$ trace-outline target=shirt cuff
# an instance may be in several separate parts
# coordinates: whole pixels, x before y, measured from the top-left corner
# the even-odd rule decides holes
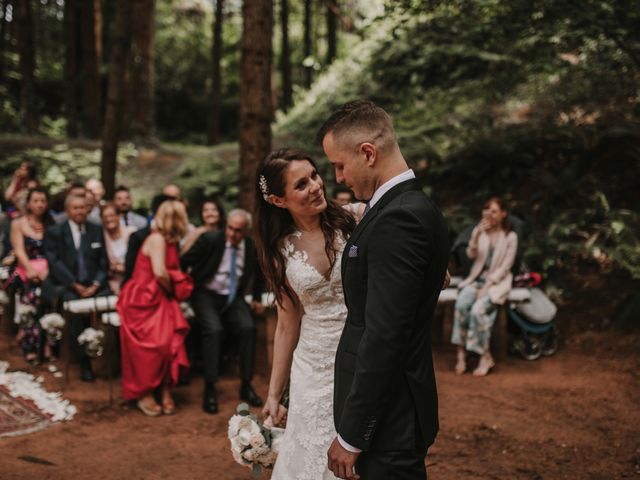
[[[348,443],[338,434],[338,440],[341,446],[346,450],[352,453],[360,453],[363,451],[362,450],[355,447],[354,447]]]

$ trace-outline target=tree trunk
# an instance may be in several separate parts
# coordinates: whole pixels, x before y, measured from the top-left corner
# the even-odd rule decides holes
[[[214,145],[220,142],[220,124],[221,90],[222,86],[221,79],[222,35],[224,0],[217,0],[213,28],[212,62],[211,81],[211,90],[210,94],[211,106],[209,121],[208,138],[208,145]]]
[[[155,58],[154,40],[155,34],[154,22],[155,14],[155,0],[138,0],[134,2],[133,15],[135,28],[133,34],[131,49],[131,73],[132,109],[131,134],[136,137],[149,138],[153,132],[155,70],[154,66]]]
[[[81,40],[80,33],[79,0],[66,0],[64,6],[65,71],[66,101],[67,131],[67,135],[72,138],[78,137],[79,95],[79,88],[80,84],[79,71],[80,60],[79,59]]]
[[[130,0],[117,0],[116,9],[115,27],[111,49],[111,55],[107,102],[102,139],[101,178],[106,191],[106,198],[112,198],[115,187],[116,165],[118,142],[120,134],[120,126],[124,89],[125,71],[131,43],[131,17],[132,9]]]
[[[35,66],[35,48],[34,39],[33,16],[31,0],[18,0],[16,16],[17,24],[17,43],[19,56],[20,86],[20,110],[23,126],[23,130],[29,133],[36,133],[38,126],[38,121],[35,109],[35,78],[34,74]]]
[[[327,55],[326,59],[327,65],[330,65],[336,57],[337,53],[337,29],[339,9],[337,2],[337,0],[326,0],[326,10],[327,32]]]
[[[81,0],[82,12],[82,20],[81,24],[82,40],[83,108],[83,114],[85,133],[91,138],[96,138],[100,136],[101,110],[101,94],[99,70],[101,61],[102,49],[102,39],[101,0]]]
[[[310,62],[312,53],[312,0],[304,0],[304,23],[303,54],[305,62]],[[307,89],[311,87],[313,76],[313,68],[311,64],[307,66],[303,66],[304,70],[304,85]]]
[[[292,69],[290,57],[290,50],[288,24],[289,10],[289,4],[288,0],[281,0],[281,6],[280,15],[282,38],[280,64],[282,87],[282,110],[286,112],[293,104]]]
[[[2,0],[0,3],[0,11],[2,15],[0,26],[0,84],[5,84],[5,79],[4,69],[5,61],[6,29],[7,22],[6,20],[6,16],[9,0]]]
[[[243,27],[240,94],[240,159],[239,206],[253,212],[255,196],[255,174],[258,164],[271,150],[271,125],[272,115],[271,86],[272,26],[273,5],[272,0],[243,0]]]

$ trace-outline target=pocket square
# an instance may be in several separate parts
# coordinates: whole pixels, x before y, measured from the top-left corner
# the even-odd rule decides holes
[[[349,259],[350,258],[358,257],[358,248],[356,245],[352,245],[349,250],[348,255]]]
[[[102,243],[98,242],[92,242],[91,244],[91,248],[100,248],[102,245]]]

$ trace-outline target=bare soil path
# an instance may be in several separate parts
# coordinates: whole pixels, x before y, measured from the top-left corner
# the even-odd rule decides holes
[[[511,358],[502,363],[487,378],[457,377],[450,371],[454,360],[452,350],[443,347],[435,351],[440,399],[441,431],[427,458],[430,480],[469,479],[596,479],[638,478],[640,474],[640,354],[640,337],[587,332],[563,347],[556,356],[532,362]],[[30,435],[0,439],[0,478],[8,480],[27,479],[251,479],[250,471],[235,464],[228,450],[226,425],[238,402],[239,381],[232,377],[222,378],[219,388],[222,411],[213,417],[200,411],[201,378],[195,376],[190,385],[176,390],[177,415],[154,418],[145,417],[130,404],[120,401],[108,404],[108,384],[103,379],[92,385],[81,384],[73,367],[71,381],[64,393],[80,411],[74,420]],[[0,338],[0,358],[10,360],[14,369],[23,365],[15,347],[8,355],[8,337]],[[48,390],[60,389],[61,384],[42,368]],[[255,384],[259,393],[266,394],[266,378],[257,378]],[[53,463],[49,465],[22,460],[27,455]]]

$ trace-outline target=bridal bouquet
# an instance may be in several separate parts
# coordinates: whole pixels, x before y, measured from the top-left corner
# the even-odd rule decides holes
[[[239,464],[252,469],[255,477],[259,476],[263,468],[272,468],[277,457],[279,444],[284,430],[276,427],[268,427],[258,420],[255,414],[250,413],[247,403],[242,403],[237,408],[237,414],[232,416],[229,421],[228,434],[231,444],[231,449],[234,460]]]
[[[51,313],[43,316],[40,320],[40,324],[43,330],[45,330],[51,339],[56,341],[62,339],[62,330],[65,324],[65,320],[60,314],[56,313]]]
[[[104,332],[93,328],[89,327],[82,332],[78,337],[78,342],[80,345],[84,345],[85,350],[88,355],[93,358],[102,356],[103,350],[102,342],[104,338]]]

